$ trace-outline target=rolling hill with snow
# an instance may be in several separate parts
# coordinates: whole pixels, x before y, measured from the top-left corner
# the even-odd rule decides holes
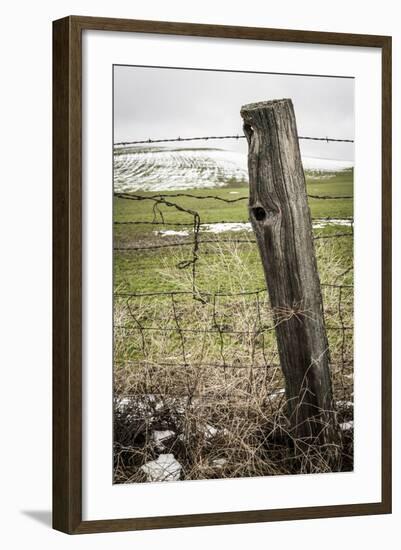
[[[151,147],[147,148],[131,148],[116,150],[114,156],[114,192],[182,190],[201,188],[212,188],[228,186],[237,187],[248,184],[247,155],[240,153],[221,149],[205,148],[162,148]],[[342,171],[351,169],[354,162],[307,157],[303,157],[303,164],[306,175],[313,179],[321,178],[327,179]]]

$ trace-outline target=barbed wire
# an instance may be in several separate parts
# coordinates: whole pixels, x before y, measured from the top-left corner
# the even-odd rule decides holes
[[[278,363],[272,363],[267,352],[264,335],[275,330],[276,324],[269,323],[261,314],[262,308],[259,297],[263,293],[263,312],[267,313],[268,297],[266,287],[254,290],[233,292],[213,292],[198,290],[198,294],[208,298],[207,302],[203,300],[203,304],[207,303],[212,309],[210,315],[199,320],[199,316],[194,309],[191,321],[204,326],[189,327],[190,318],[182,312],[187,312],[188,302],[179,300],[179,297],[192,298],[192,292],[179,290],[146,292],[115,292],[113,297],[126,306],[128,317],[114,324],[115,337],[126,338],[128,333],[135,340],[135,334],[139,334],[138,349],[131,341],[130,350],[134,349],[135,359],[126,358],[117,362],[121,365],[128,364],[147,364],[151,367],[180,368],[199,368],[267,370],[280,367]],[[347,341],[354,329],[353,325],[346,324],[343,311],[344,293],[349,292],[352,297],[353,285],[324,283],[322,287],[335,289],[337,293],[338,315],[339,324],[326,323],[326,331],[340,333],[340,347],[336,361],[342,375],[351,364],[351,360],[347,358]],[[248,322],[247,330],[240,330],[227,324],[227,317],[220,319],[221,311],[217,304],[219,300],[226,297],[240,299],[246,299],[246,310],[255,312]],[[178,334],[178,342],[174,345],[179,361],[148,361],[147,356],[153,342],[152,333],[169,334]],[[203,361],[192,360],[187,350],[188,338],[196,336],[208,335],[217,337],[216,352],[220,357],[220,362],[207,360]],[[241,343],[250,348],[252,359],[243,364],[228,360],[226,356],[226,344],[231,351],[232,345],[225,338],[248,338]],[[158,306],[152,314],[144,314],[142,299],[156,297]],[[161,297],[168,298],[163,307],[159,301]],[[140,349],[143,359],[138,359],[136,350]],[[278,323],[289,321],[290,317],[277,320]],[[171,314],[167,314],[169,303]],[[151,318],[152,324],[145,323]],[[228,304],[224,301],[221,308]],[[157,317],[161,311],[163,317]]]
[[[142,297],[155,297],[177,295],[192,295],[192,291],[178,290],[167,290],[165,291],[156,291],[148,292],[134,291],[130,292],[126,291],[118,291],[114,292],[114,296],[118,298],[129,297],[129,296],[141,298]],[[261,288],[255,290],[231,292],[221,292],[217,291],[213,292],[197,289],[198,294],[211,297],[215,296],[220,297],[254,296],[267,292],[267,288]],[[346,284],[320,283],[321,287],[354,289],[354,285]],[[352,266],[348,269],[351,270]]]
[[[115,329],[130,331],[144,330],[158,332],[170,331],[177,332],[184,332],[200,334],[214,334],[218,333],[223,334],[227,334],[256,335],[254,336],[260,335],[265,332],[275,330],[274,326],[270,327],[266,327],[257,331],[252,330],[244,331],[224,329],[190,329],[186,328],[164,327],[145,326],[137,327],[132,327],[121,325],[114,325]],[[340,331],[353,330],[353,326],[334,326],[326,325],[326,330],[336,330]]]
[[[218,239],[206,239],[181,242],[172,242],[158,245],[138,246],[114,246],[114,250],[122,252],[127,251],[137,251],[156,250],[166,248],[172,248],[190,246],[197,246],[198,249],[200,245],[209,244],[218,244],[222,243],[229,244],[257,244],[257,241],[253,239],[225,239],[222,238]],[[343,233],[337,233],[325,235],[318,235],[313,237],[314,240],[347,237],[353,237],[353,232],[345,232]]]
[[[161,200],[167,198],[187,198],[201,200],[208,200],[210,199],[220,201],[226,203],[234,203],[245,200],[249,200],[249,196],[244,196],[230,199],[216,195],[196,195],[196,194],[181,192],[183,193],[162,193],[151,195],[140,195],[133,193],[124,193],[118,192],[113,194],[117,198],[125,199],[130,200],[151,200],[156,201]]]
[[[116,225],[153,225],[176,226],[180,226],[187,227],[193,224],[189,222],[176,222],[141,220],[125,220],[121,221],[119,220],[115,220],[112,222]],[[220,224],[222,225],[239,224],[243,225],[250,224],[249,218],[248,220],[239,220],[231,221],[219,220],[204,222],[200,223],[200,226],[208,226]],[[354,218],[350,217],[319,217],[313,218],[312,216],[312,222],[327,222],[327,223],[339,221],[344,221],[352,223]]]
[[[129,141],[115,142],[114,147],[121,147],[133,145],[176,142],[201,141],[234,139],[237,140],[242,139],[246,139],[246,136],[238,134],[232,135],[222,135],[218,136],[214,135],[204,136],[182,137],[179,136],[174,138],[157,138],[155,139],[151,138]],[[328,143],[332,142],[347,143],[354,143],[354,140],[350,139],[346,139],[325,137],[301,136],[297,136],[299,140],[323,141]]]
[[[244,196],[230,199],[216,195],[197,195],[190,193],[164,193],[152,195],[140,195],[133,193],[122,193],[118,192],[113,194],[117,198],[131,200],[152,200],[156,201],[159,199],[184,198],[188,198],[200,200],[211,200],[209,199],[220,201],[226,203],[234,203],[245,200],[249,200],[249,196]],[[320,200],[332,200],[353,199],[353,195],[315,195],[307,194],[308,199],[309,198]]]
[[[199,213],[195,210],[172,201],[171,199],[187,198],[203,200],[217,200],[226,203],[234,203],[248,199],[248,197],[240,197],[229,199],[216,195],[198,195],[191,193],[161,193],[149,195],[143,195],[131,193],[115,193],[115,197],[125,200],[136,201],[152,201],[153,220],[148,220],[148,224],[162,225],[167,223],[160,207],[164,206],[175,209],[184,214],[190,215],[192,219],[186,226],[193,228],[193,239],[189,240],[171,241],[164,243],[141,245],[125,245],[117,244],[113,246],[114,250],[120,252],[155,251],[165,249],[192,246],[192,257],[178,263],[177,268],[182,269],[192,266],[192,279],[193,295],[195,299],[202,300],[196,289],[196,265],[199,258],[198,254],[200,246],[218,244],[256,244],[256,239],[232,238],[201,238],[201,230],[207,223],[202,224]],[[314,235],[314,240],[341,238],[348,238],[353,236],[353,218],[344,218],[350,223],[351,231],[318,235]],[[313,196],[309,198],[326,200],[330,198],[345,199],[353,198],[349,196]],[[137,225],[142,220],[130,220]],[[242,223],[240,222],[226,222],[222,223]],[[335,218],[327,218],[327,220],[335,220]]]

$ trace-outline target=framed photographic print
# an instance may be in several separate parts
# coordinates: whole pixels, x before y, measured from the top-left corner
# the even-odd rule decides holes
[[[53,216],[54,246],[53,527],[69,534],[391,513],[391,37],[83,17],[73,16],[53,22]]]

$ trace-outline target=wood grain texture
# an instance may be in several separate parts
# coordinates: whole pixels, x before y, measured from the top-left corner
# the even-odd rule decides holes
[[[289,30],[114,19],[90,17],[70,16],[54,22],[53,29],[53,320],[53,527],[70,534],[244,523],[388,513],[391,509],[391,339],[390,295],[391,199],[389,193],[391,189],[391,43],[390,37]],[[227,38],[357,46],[381,48],[383,59],[383,267],[383,351],[382,378],[383,384],[382,501],[374,503],[273,510],[264,510],[173,516],[87,521],[82,520],[82,333],[81,290],[82,286],[81,205],[81,62],[82,54],[81,35],[84,30],[100,30]]]
[[[383,37],[382,50],[382,180],[381,184],[382,190],[382,335],[382,468],[382,502],[388,513],[391,513],[392,505],[392,366],[391,362],[392,346],[392,41],[391,37]]]
[[[310,445],[320,445],[324,454],[336,469],[339,455],[339,435],[333,403],[329,359],[329,347],[324,320],[322,296],[315,254],[311,219],[301,158],[294,110],[291,99],[281,99],[245,105],[240,110],[249,147],[248,158],[249,182],[249,216],[257,241],[267,284],[276,332],[280,362],[286,385],[287,412],[296,453],[307,451]]]
[[[73,533],[81,521],[81,454],[82,436],[81,425],[82,357],[81,348],[82,327],[81,291],[82,283],[81,264],[82,258],[81,231],[81,107],[80,34],[68,18],[54,22],[53,33],[53,527],[64,532]]]
[[[81,523],[74,534],[85,534],[105,532],[159,529],[193,527],[199,526],[226,525],[282,521],[340,517],[347,516],[359,516],[377,514],[383,514],[388,512],[382,503],[371,503],[367,504],[322,506],[265,510],[257,510],[234,512],[197,514],[174,516],[133,518],[122,519],[86,521]]]
[[[214,38],[226,38],[252,40],[263,40],[304,43],[374,47],[382,47],[384,37],[379,35],[369,35],[301,30],[279,29],[253,27],[187,23],[164,21],[140,20],[79,16],[70,16],[71,21],[81,29],[103,30],[121,32],[134,32],[183,36],[193,36]]]

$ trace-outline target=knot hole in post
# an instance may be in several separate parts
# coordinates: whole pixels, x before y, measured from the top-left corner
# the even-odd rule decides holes
[[[266,211],[261,207],[256,207],[252,208],[252,213],[257,221],[262,221],[266,219]]]

